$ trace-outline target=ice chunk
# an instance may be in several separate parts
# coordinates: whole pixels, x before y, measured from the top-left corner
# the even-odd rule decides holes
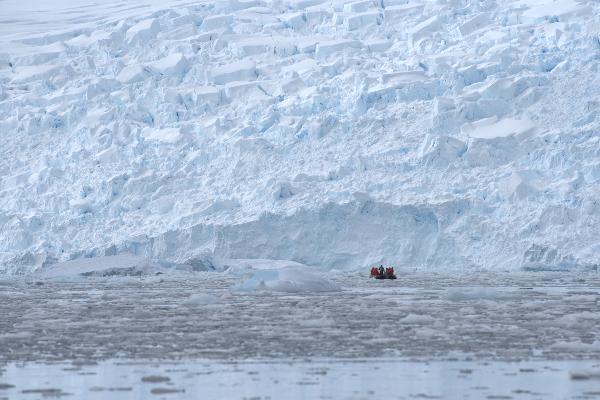
[[[558,20],[563,20],[572,16],[587,15],[593,14],[592,8],[587,4],[583,4],[574,0],[549,0],[545,1],[542,1],[523,12],[520,18],[523,23],[535,23],[554,18]]]
[[[160,24],[157,18],[152,18],[150,19],[146,19],[139,22],[127,30],[125,37],[126,41],[130,44],[144,44],[153,39],[154,39],[160,30]]]
[[[228,99],[234,99],[245,98],[252,101],[269,100],[270,98],[261,87],[257,82],[243,82],[235,81],[225,85],[225,94]]]
[[[226,28],[230,27],[233,22],[233,15],[215,15],[205,18],[202,23],[201,28],[206,31],[222,28]]]
[[[427,315],[411,314],[410,314],[405,317],[401,319],[400,320],[401,323],[418,325],[427,324],[431,324],[435,322],[435,318],[432,317]]]
[[[499,181],[499,189],[505,198],[510,198],[514,197],[519,199],[523,199],[535,196],[539,191],[532,179],[532,174],[525,172],[513,172],[510,176]]]
[[[481,13],[463,23],[459,28],[461,35],[466,36],[483,27],[488,25],[490,22],[490,15],[486,13]]]
[[[150,74],[148,68],[143,65],[139,64],[132,64],[134,65],[129,65],[123,68],[116,77],[117,80],[123,83],[133,83],[141,81],[147,78]]]
[[[590,369],[586,370],[576,370],[570,371],[570,376],[572,380],[600,380],[600,370],[596,369]],[[573,348],[573,346],[567,348],[573,351],[589,351],[589,346],[582,346],[577,348]],[[566,345],[568,345],[571,343],[566,343],[562,342]]]
[[[435,93],[434,89],[435,84],[432,83],[425,73],[421,71],[409,71],[405,72],[399,72],[387,73],[382,75],[379,83],[370,87],[364,95],[364,99],[367,107],[371,107],[375,102],[412,101],[419,99],[430,99]]]
[[[286,14],[281,17],[282,22],[284,23],[286,27],[293,29],[299,29],[306,25],[306,17],[304,12],[298,12],[296,13]]]
[[[201,294],[195,294],[189,297],[183,304],[190,307],[198,306],[203,305],[209,305],[219,303],[220,299],[213,295],[203,293]]]
[[[261,259],[221,259],[216,262],[218,269],[228,271],[226,273],[239,277],[253,274],[255,270],[268,270],[290,268],[309,268],[304,264],[293,261],[287,260]]]
[[[181,133],[180,128],[176,127],[170,128],[161,128],[163,129],[147,127],[142,130],[142,135],[145,139],[153,141],[157,141],[167,143],[175,143],[179,141],[182,137]]]
[[[253,80],[257,78],[256,64],[249,60],[243,60],[237,62],[214,68],[211,72],[213,82],[217,84],[225,84],[229,82]]]
[[[220,262],[222,269],[226,269],[227,273],[239,276],[245,276],[246,280],[240,285],[239,290],[246,291],[265,290],[294,293],[299,292],[333,292],[341,290],[340,286],[329,277],[305,265],[293,261],[283,260],[245,259],[247,260],[225,260]]]
[[[122,86],[117,80],[113,79],[109,79],[99,78],[91,81],[86,90],[86,95],[88,100],[92,100],[95,96],[106,93],[109,93],[118,89]]]
[[[357,49],[361,47],[361,42],[356,40],[346,39],[335,39],[337,40],[320,41],[316,46],[316,58],[324,58],[330,55],[345,49]]]
[[[512,101],[516,97],[520,95],[528,88],[542,86],[547,83],[547,78],[525,76],[521,77],[515,78],[490,79],[486,82],[482,82],[477,90],[484,98],[500,98],[508,101]]]
[[[289,182],[285,181],[286,182],[280,182],[275,185],[275,189],[273,193],[273,197],[275,201],[284,200],[293,196],[294,196],[297,191]]]
[[[410,5],[409,0],[379,0],[381,1],[381,5],[385,8],[387,8],[405,5],[408,3],[409,3]]]
[[[63,67],[59,65],[54,65],[51,64],[47,65],[25,66],[17,68],[12,81],[15,83],[24,83],[39,80],[47,80],[63,71]],[[67,71],[62,72],[67,73]]]
[[[471,123],[466,124],[461,127],[462,132],[471,138],[486,139],[492,139],[500,137],[507,137],[513,135],[522,135],[531,132],[535,129],[536,125],[528,119],[515,119],[511,118],[499,119],[496,117],[490,117]]]
[[[437,96],[434,100],[434,112],[437,114],[444,113],[455,109],[455,102],[453,98]]]
[[[107,163],[118,162],[119,160],[119,156],[121,155],[118,150],[117,146],[113,145],[111,145],[111,146],[104,150],[103,150],[96,154],[95,159],[100,163]]]
[[[281,57],[285,57],[290,56],[297,53],[297,47],[295,41],[288,38],[280,37],[273,37],[274,42],[273,49],[275,54]]]
[[[319,4],[324,3],[325,0],[286,0],[285,3],[292,9],[304,9],[308,7],[319,5]]]
[[[419,40],[423,38],[436,31],[441,30],[442,24],[440,18],[436,15],[418,24],[412,28],[409,32],[409,39],[411,44],[413,45]]]
[[[467,148],[466,143],[453,137],[443,136],[436,137],[432,135],[428,135],[424,141],[421,148],[421,156],[425,164],[440,167],[447,167],[464,154]]]
[[[353,15],[345,17],[344,22],[345,25],[348,30],[353,30],[358,29],[366,25],[371,24],[377,24],[379,21],[379,12],[366,12],[362,13]]]
[[[428,79],[427,75],[422,71],[401,71],[403,72],[398,72],[384,73],[381,77],[382,83],[386,84],[390,83],[399,84],[411,83],[424,81]]]
[[[465,86],[468,86],[475,83],[483,81],[486,77],[485,72],[481,69],[474,65],[471,66],[460,68],[457,70],[460,75]]]
[[[83,214],[90,213],[93,211],[93,207],[91,203],[88,199],[74,199],[69,201],[69,205],[70,205],[72,209],[76,210],[78,213]]]
[[[350,3],[344,4],[343,10],[344,12],[353,13],[361,13],[367,11],[373,4],[374,3],[370,0],[361,0],[363,1],[358,1]]]
[[[472,301],[491,300],[489,301],[514,299],[519,297],[520,293],[492,287],[455,287],[447,289],[444,298],[450,301],[456,302],[467,301]]]
[[[284,67],[282,70],[287,72],[292,71],[298,74],[298,75],[302,75],[307,74],[313,71],[318,71],[320,68],[316,61],[310,58],[301,61]]]
[[[12,62],[17,65],[29,65],[27,66],[41,65],[53,62],[62,54],[67,50],[65,44],[58,42],[42,46],[36,46],[34,51],[19,55],[15,55]]]
[[[306,267],[301,267],[292,266],[274,269],[266,269],[256,270],[252,272],[250,277],[243,282],[239,289],[245,291],[263,290],[294,293],[299,292],[325,292],[340,291],[341,287],[329,277],[319,273]]]
[[[207,104],[218,105],[222,102],[223,98],[223,92],[222,88],[209,86],[200,86],[192,88],[193,90],[183,95],[184,101],[190,102],[196,105],[203,105]]]
[[[152,70],[164,76],[181,77],[187,73],[190,67],[190,63],[183,54],[179,53],[175,53],[165,57],[149,65]]]
[[[236,11],[263,6],[266,4],[261,0],[229,0],[227,5],[224,7],[229,10]]]
[[[370,40],[372,41],[367,41],[365,44],[369,50],[369,51],[374,52],[383,52],[389,48],[392,44],[393,43],[387,40]]]
[[[396,19],[413,13],[420,12],[424,8],[423,4],[415,3],[407,3],[409,4],[395,5],[386,7],[384,11],[384,15],[386,23],[394,23]]]
[[[241,57],[257,55],[265,53],[271,51],[274,46],[274,41],[270,38],[268,39],[256,37],[250,37],[233,42],[230,44],[235,50],[237,54]]]

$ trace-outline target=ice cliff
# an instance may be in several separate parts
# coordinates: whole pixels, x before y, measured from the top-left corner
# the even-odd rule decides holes
[[[209,269],[217,259],[247,258],[288,260],[325,268],[356,268],[383,261],[410,268],[453,269],[550,269],[597,268],[600,258],[600,5],[597,1],[553,0],[326,0],[128,1],[42,3],[10,0],[0,3],[0,273],[21,273],[75,258],[131,253],[165,265],[180,264]]]

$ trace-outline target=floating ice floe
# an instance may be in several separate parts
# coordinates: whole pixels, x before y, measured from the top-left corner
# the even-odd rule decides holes
[[[283,260],[228,260],[226,264],[233,264],[229,273],[239,276],[243,281],[237,289],[243,291],[268,291],[294,293],[301,292],[331,292],[340,291],[341,287],[328,276],[302,264]]]

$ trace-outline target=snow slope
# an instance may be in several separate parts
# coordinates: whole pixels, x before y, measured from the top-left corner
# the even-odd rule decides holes
[[[355,268],[383,262],[418,268],[560,269],[595,268],[600,262],[599,222],[600,164],[600,6],[596,1],[570,0],[377,0],[355,1],[333,0],[116,1],[94,2],[3,0],[0,9],[0,273],[25,273],[64,260],[131,253],[159,263],[209,267],[219,259],[276,259],[329,268]]]

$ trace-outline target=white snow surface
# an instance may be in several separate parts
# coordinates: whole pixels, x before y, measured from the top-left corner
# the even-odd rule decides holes
[[[73,259],[131,254],[153,263],[209,269],[223,259],[288,260],[312,267],[348,269],[383,263],[415,268],[448,269],[594,269],[600,262],[598,231],[600,224],[600,2],[580,0],[432,1],[275,0],[179,1],[134,0],[122,2],[3,0],[0,9],[0,273],[24,273]]]

